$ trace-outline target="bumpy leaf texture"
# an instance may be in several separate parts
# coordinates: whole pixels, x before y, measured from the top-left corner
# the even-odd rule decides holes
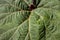
[[[60,0],[0,0],[0,40],[60,40]]]

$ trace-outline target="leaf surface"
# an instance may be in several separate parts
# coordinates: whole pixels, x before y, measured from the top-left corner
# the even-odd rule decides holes
[[[0,40],[60,40],[60,0],[0,0]],[[29,6],[32,4],[36,6],[36,8],[34,10],[30,11],[29,10]]]

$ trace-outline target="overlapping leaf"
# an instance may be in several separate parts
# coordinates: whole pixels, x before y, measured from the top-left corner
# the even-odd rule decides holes
[[[60,40],[60,31],[59,33],[60,29],[60,11],[59,13],[60,9],[60,0],[33,0],[35,1],[31,0],[0,0],[0,40]],[[29,11],[29,7],[32,3],[33,4],[36,6],[36,9],[35,9],[31,11]]]

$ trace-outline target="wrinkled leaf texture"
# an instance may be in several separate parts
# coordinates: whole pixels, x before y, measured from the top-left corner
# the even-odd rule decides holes
[[[0,0],[0,40],[60,40],[60,0],[35,0],[35,1],[34,5],[37,7],[33,10],[31,11],[29,11],[29,7],[33,2],[33,0]]]

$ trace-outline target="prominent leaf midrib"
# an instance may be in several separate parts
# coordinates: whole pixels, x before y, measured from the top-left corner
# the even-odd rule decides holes
[[[26,22],[27,20],[29,20],[30,15],[25,21],[23,21],[20,25],[19,24],[17,28],[13,35],[9,39],[12,37],[13,37],[14,34],[15,34],[15,32],[17,32],[21,26],[21,25],[23,25],[24,22]],[[28,28],[28,32],[26,36],[29,34],[29,28]],[[30,14],[31,15],[31,14]],[[20,26],[20,27],[19,27]],[[25,38],[26,38],[26,37]]]
[[[18,31],[21,26],[22,25],[24,25],[22,24],[28,20],[27,18],[26,20],[19,25],[18,26],[15,32],[14,33],[9,39],[12,37],[13,37],[14,34]]]
[[[14,32],[9,38],[8,40],[11,40],[11,38],[15,38],[14,36],[16,35],[14,35],[15,33],[20,34],[16,32],[20,32],[18,31],[20,27],[21,28],[21,25],[23,25],[24,22],[26,22],[27,20],[29,21],[28,25],[29,24],[29,26],[28,26],[29,28],[28,28],[28,33],[25,35],[24,39],[26,39],[27,38],[28,39],[27,36],[29,36],[29,38],[31,37],[30,32],[31,31],[30,26],[31,25],[30,20],[32,20],[32,19],[30,19],[31,14],[30,15],[28,15],[29,17],[24,20],[24,21],[17,25],[16,29]],[[43,6],[40,7],[37,7],[40,8],[40,12],[37,10],[36,12],[35,10],[33,10],[33,13],[35,13],[37,16],[41,17],[42,16],[43,19],[46,20],[44,19],[44,16],[40,15],[41,12],[42,10],[44,12],[45,10],[53,11],[54,9],[56,10],[55,8],[44,7],[45,4]],[[12,16],[17,13],[16,12],[18,11],[18,13],[22,10],[23,13],[25,10],[20,9],[18,6],[16,6],[10,3],[10,2],[5,0],[9,4],[7,6],[9,6],[9,5],[11,6],[14,7],[20,10],[15,11],[13,13],[11,12],[11,13],[9,12],[11,14],[7,15],[0,20],[5,20],[12,15]],[[1,35],[6,34],[8,32],[11,31],[11,29],[14,29],[16,27],[12,28],[3,33]],[[43,32],[42,31],[40,35],[42,35],[42,33],[44,33],[45,32],[45,30]],[[25,0],[22,0],[25,1],[25,3],[28,5],[27,2]],[[53,7],[57,6],[57,4],[52,6]],[[41,36],[39,40],[41,40]],[[50,2],[47,2],[46,4]],[[49,13],[48,11],[45,11]],[[19,37],[18,40],[20,40]],[[24,27],[26,26],[24,25]],[[44,36],[45,34],[43,34]],[[49,9],[52,9],[52,10]],[[36,26],[33,24],[33,25]],[[43,15],[45,15],[43,14]],[[20,37],[20,35],[19,36]],[[33,36],[35,36],[33,35]],[[4,5],[5,6],[5,5]],[[37,9],[37,8],[36,8]],[[30,11],[29,11],[30,12]],[[31,11],[32,12],[32,11]],[[38,11],[38,12],[37,11]],[[34,16],[34,15],[33,15]],[[49,15],[48,16],[49,16]],[[25,16],[24,16],[25,17]],[[23,28],[22,28],[23,29]],[[24,30],[23,30],[24,31]],[[2,37],[3,38],[3,37]],[[34,40],[34,39],[33,39]],[[45,40],[45,39],[44,39]],[[46,40],[47,40],[47,39]]]
[[[10,14],[6,16],[1,19],[0,20],[3,20],[7,18],[12,15],[17,14],[17,13],[18,12],[25,12],[25,11],[18,11],[17,12],[9,13]],[[26,11],[26,12],[28,12],[30,11]],[[22,13],[20,13],[20,14],[21,14]]]
[[[25,40],[28,35],[30,40],[30,15],[31,17],[32,12],[29,16],[28,20],[27,18],[29,25],[28,32],[25,38]],[[26,20],[25,19],[25,21],[26,21]]]
[[[14,33],[13,34],[9,39],[12,37],[13,37],[14,34],[18,31],[21,26],[22,25],[24,25],[22,24],[28,20],[27,18],[26,20],[19,25],[17,26],[19,27],[15,27],[9,30],[4,33],[1,34],[1,36],[6,33],[13,29],[16,29]],[[28,34],[27,32],[27,34],[26,37]]]
[[[28,32],[25,38],[26,40],[26,38],[29,34],[29,32]]]

